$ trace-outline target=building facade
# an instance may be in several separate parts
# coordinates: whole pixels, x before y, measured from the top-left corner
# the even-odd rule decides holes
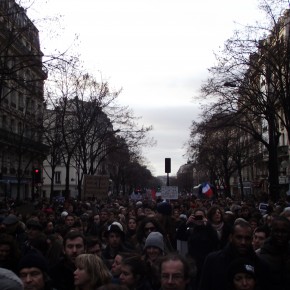
[[[0,171],[0,198],[13,198],[22,199],[34,197],[40,193],[41,183],[34,183],[34,168],[41,168],[43,159],[45,158],[47,147],[42,143],[43,117],[42,119],[43,105],[43,85],[47,75],[43,68],[42,61],[42,54],[40,47],[38,30],[26,15],[25,10],[12,0],[0,1]]]

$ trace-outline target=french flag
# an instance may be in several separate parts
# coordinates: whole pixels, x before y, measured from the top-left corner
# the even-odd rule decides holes
[[[202,186],[202,194],[203,194],[207,197],[209,198],[212,197],[213,193],[213,191],[208,183],[203,183]]]

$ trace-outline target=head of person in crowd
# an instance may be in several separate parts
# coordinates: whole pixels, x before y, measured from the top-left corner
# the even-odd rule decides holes
[[[109,220],[109,210],[106,208],[102,208],[100,211],[100,224],[102,225],[108,222]]]
[[[11,236],[7,234],[3,233],[1,234],[0,235],[0,266],[1,268],[5,268],[11,270],[15,272],[16,271],[16,267],[18,263],[21,254],[20,251],[19,247],[16,241],[16,240]]]
[[[84,235],[80,232],[75,231],[71,231],[66,234],[63,240],[63,251],[66,258],[69,262],[74,263],[77,256],[86,252],[86,240]]]
[[[54,222],[49,220],[45,223],[44,228],[44,233],[48,235],[53,234],[55,230],[54,227]]]
[[[76,219],[74,215],[74,214],[69,213],[65,216],[64,221],[65,225],[69,228],[71,228],[74,224]]]
[[[290,222],[286,217],[282,216],[278,216],[273,219],[271,226],[270,236],[270,240],[271,244],[282,250],[287,248],[290,240]]]
[[[241,210],[239,216],[243,218],[248,221],[249,221],[249,220],[251,217],[251,213],[250,209],[248,205],[244,204],[243,206],[242,204]]]
[[[147,217],[143,219],[142,219],[138,225],[136,233],[136,238],[138,242],[138,243],[142,244],[146,242],[145,241],[150,232],[154,232],[157,231],[163,234],[163,231],[160,224],[159,223],[154,217]]]
[[[253,252],[252,243],[252,229],[249,223],[243,219],[242,220],[241,218],[236,220],[231,230],[231,232],[229,236],[229,242],[230,246],[235,253],[239,256],[246,256],[252,253]]]
[[[21,258],[18,265],[18,274],[24,285],[24,290],[52,290],[51,284],[51,280],[48,274],[48,265],[46,259],[41,254],[36,251],[32,251]]]
[[[5,228],[5,233],[12,234],[10,235],[15,235],[17,231],[20,226],[19,220],[17,216],[13,214],[9,214],[3,219],[2,224]]]
[[[40,222],[34,219],[29,219],[26,223],[26,229],[28,240],[30,240],[30,241],[39,237],[43,232],[43,227],[40,223]]]
[[[77,257],[75,261],[76,269],[74,272],[74,285],[76,286],[76,290],[81,290],[83,289],[88,290],[94,290],[99,287],[103,285],[107,284],[111,282],[111,274],[110,272],[100,257],[92,254],[82,254]]]
[[[264,242],[269,236],[270,232],[269,228],[266,226],[257,226],[253,233],[253,237],[252,244],[253,248],[255,251],[259,249],[260,249]]]
[[[188,218],[187,223],[190,224],[194,224],[198,226],[203,226],[205,225],[207,221],[205,209],[201,208],[195,208],[192,212],[192,213]]]
[[[254,231],[259,225],[259,220],[255,217],[252,216],[248,221],[251,226],[252,230]]]
[[[121,267],[123,259],[127,258],[132,256],[132,253],[126,252],[120,252],[115,256],[111,269],[111,273],[113,277],[113,280],[117,280],[119,283],[119,277],[121,273]]]
[[[180,212],[179,208],[174,208],[173,211],[173,215],[172,213],[173,218],[177,221],[179,221],[180,216]]]
[[[222,223],[223,223],[223,212],[221,208],[218,205],[214,205],[208,209],[207,216],[208,221],[213,225],[218,225]]]
[[[145,257],[146,261],[151,262],[149,263],[154,264],[158,258],[160,258],[164,253],[164,240],[163,235],[159,232],[151,232],[146,239],[144,249]]]
[[[93,219],[93,223],[98,226],[100,225],[100,214],[96,213],[98,214],[94,214],[92,218]]]
[[[127,232],[131,234],[134,234],[136,232],[137,228],[137,222],[136,217],[132,216],[128,218],[127,227]]]
[[[14,272],[5,268],[0,268],[0,286],[1,290],[24,290],[23,282],[21,280]]]
[[[86,241],[87,248],[86,252],[90,254],[94,254],[100,257],[101,257],[102,251],[102,245],[100,239],[94,236],[88,236],[86,237],[87,243]]]
[[[190,265],[188,261],[187,261],[185,257],[177,253],[170,253],[163,257],[160,262],[159,271],[160,271],[161,287],[162,290],[183,290],[187,289],[188,285],[189,285],[192,274]]]
[[[232,261],[229,267],[227,272],[227,276],[229,285],[229,290],[255,290],[257,285],[257,281],[256,277],[255,268],[253,262],[249,260],[242,258],[238,258]]]
[[[107,233],[106,231],[107,246],[114,249],[118,249],[122,244],[124,239],[124,233],[123,226],[118,222],[113,222],[112,224],[108,226]]]
[[[173,211],[172,207],[170,203],[165,201],[161,201],[163,202],[159,202],[156,207],[156,214],[157,218],[163,217],[170,216],[172,215],[172,211]]]
[[[145,283],[144,282],[143,278],[145,274],[145,270],[144,263],[143,261],[139,255],[135,255],[130,257],[129,257],[122,260],[121,267],[120,281],[121,285],[123,285],[127,287],[131,290],[133,290],[139,287],[145,286],[141,284]]]

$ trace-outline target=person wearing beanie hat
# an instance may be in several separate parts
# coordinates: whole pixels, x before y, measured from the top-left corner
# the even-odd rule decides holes
[[[123,227],[119,222],[115,221],[113,223],[109,225],[106,232],[105,231],[105,236],[107,240],[107,244],[105,248],[102,252],[102,257],[109,268],[110,269],[117,254],[121,252],[127,252],[128,248],[124,245],[124,240],[125,234],[123,230]]]
[[[234,260],[233,261],[229,266],[227,275],[230,286],[229,289],[236,290],[243,290],[245,289],[250,290],[254,290],[256,286],[256,280],[255,269],[254,264],[250,260],[243,258],[238,258]]]
[[[13,272],[9,270],[4,268],[0,268],[0,289],[3,290],[24,290],[24,287],[22,282],[20,278]]]
[[[36,251],[32,251],[23,256],[18,265],[18,270],[19,276],[22,281],[24,286],[24,290],[28,289],[39,290],[53,290],[50,283],[51,281],[48,275],[48,264],[45,258],[41,254]]]
[[[144,248],[145,256],[145,260],[146,260],[152,264],[156,261],[158,257],[162,256],[164,252],[164,240],[163,235],[159,232],[151,232],[146,239]]]
[[[161,214],[162,215],[171,216],[172,214],[172,206],[169,204],[171,203],[165,202],[164,201],[157,204],[157,213]]]

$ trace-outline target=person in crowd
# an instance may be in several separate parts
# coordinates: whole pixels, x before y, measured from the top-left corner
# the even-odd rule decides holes
[[[69,213],[65,216],[64,221],[64,223],[67,228],[69,229],[73,227],[76,220],[76,218],[74,214],[70,213]]]
[[[140,252],[140,254],[143,252],[147,236],[152,232],[156,231],[160,232],[163,236],[165,240],[165,246],[166,252],[169,252],[168,248],[171,248],[171,246],[167,246],[166,236],[163,229],[162,228],[158,221],[153,217],[147,217],[143,219],[142,220],[137,227],[136,236],[136,241],[135,245],[136,250]]]
[[[25,225],[20,221],[19,220],[17,216],[13,214],[9,214],[4,218],[2,222],[2,226],[4,226],[4,232],[8,234],[13,237],[18,244],[21,252],[24,247],[24,244],[27,238],[25,231]]]
[[[191,285],[191,281],[193,275],[190,264],[187,259],[179,254],[175,253],[169,253],[162,258],[159,265],[159,270],[161,286],[161,290],[189,290],[193,289]]]
[[[127,246],[133,249],[134,249],[136,245],[135,244],[136,240],[137,222],[136,217],[132,216],[128,218],[127,226],[127,230],[125,236],[125,242]]]
[[[255,267],[252,261],[242,258],[238,258],[233,261],[229,266],[227,274],[228,282],[229,283],[228,290],[254,290],[259,289],[257,284],[256,274],[255,271]]]
[[[184,226],[187,232],[188,236],[188,255],[194,260],[196,268],[196,283],[198,283],[200,278],[201,270],[205,259],[208,254],[219,249],[219,244],[220,242],[218,238],[217,232],[207,220],[205,210],[202,208],[196,208],[190,216]]]
[[[18,268],[18,274],[24,285],[24,290],[53,290],[52,286],[52,282],[49,276],[48,271],[48,265],[46,260],[41,253],[35,250],[32,250],[22,257],[23,258],[19,261]]]
[[[218,248],[221,249],[227,244],[229,235],[230,233],[230,225],[225,222],[224,220],[223,211],[220,206],[216,205],[214,205],[209,208],[207,212],[207,218],[212,227],[216,230],[219,243]]]
[[[24,254],[32,249],[36,249],[40,251],[43,255],[45,255],[48,249],[48,245],[47,243],[46,236],[43,232],[43,228],[39,221],[35,219],[29,219],[26,223],[26,229],[27,239],[26,239],[24,247],[22,251],[23,253]]]
[[[51,268],[57,264],[64,256],[63,251],[63,238],[56,234],[50,234],[52,235],[48,235],[46,240],[47,242],[48,247],[45,257],[47,260],[49,267],[50,268]]]
[[[264,242],[268,237],[270,233],[270,231],[268,227],[264,225],[265,226],[259,226],[254,230],[252,244],[253,248],[255,251],[259,251]]]
[[[122,253],[118,253],[115,257],[111,268],[112,279],[112,283],[116,284],[120,284],[120,279],[119,279],[121,272],[121,266],[123,259],[127,258],[132,256],[132,253],[124,252],[120,252]]]
[[[104,263],[101,258],[93,254],[82,254],[77,257],[75,261],[76,269],[74,272],[74,285],[76,286],[75,290],[95,290],[99,287],[111,283],[111,274],[110,272]]]
[[[122,260],[121,267],[120,281],[121,285],[125,285],[130,290],[152,290],[150,284],[145,276],[144,277],[145,273],[144,263],[142,260],[140,255],[136,255],[129,257]]]
[[[160,288],[160,285],[159,280],[157,275],[158,271],[157,267],[156,267],[158,259],[159,259],[165,254],[164,251],[164,239],[162,234],[158,232],[151,232],[146,239],[144,249],[144,254],[143,259],[145,263],[146,271],[146,275],[150,284],[152,288],[152,289],[156,289],[156,290]]]
[[[100,235],[100,215],[98,214],[94,214],[93,216],[89,218],[88,223],[87,229],[86,232],[87,235],[95,236],[99,237]]]
[[[0,267],[0,289],[3,290],[24,290],[24,288],[23,284],[21,280],[13,271],[3,268]]]
[[[167,246],[169,251],[175,250],[177,249],[176,232],[176,224],[174,219],[172,216],[172,207],[170,203],[168,202],[163,201],[159,203],[158,203],[156,207],[156,218],[160,224],[164,232],[164,236],[166,239]]]
[[[262,289],[267,289],[269,274],[269,270],[265,264],[258,257],[252,247],[252,229],[248,222],[243,219],[236,221],[229,236],[229,243],[222,249],[208,254],[203,266],[198,290],[224,290],[227,286],[226,271],[232,261],[237,258],[246,258],[253,262],[256,270],[257,279],[261,287],[266,286]]]
[[[289,245],[290,237],[290,221],[286,217],[282,216],[278,216],[273,219],[271,225],[271,229],[269,238],[265,240],[258,254],[261,259],[266,262],[270,269],[271,277],[271,285],[272,289],[276,289],[283,290],[289,289],[290,281],[290,243]]]
[[[108,227],[109,223],[109,211],[108,209],[104,207],[104,208],[101,209],[100,214],[100,227]]]
[[[109,269],[111,269],[114,259],[118,253],[123,252],[129,252],[128,248],[125,247],[123,242],[124,240],[124,233],[123,226],[118,222],[113,222],[110,226],[109,224],[106,234],[107,244],[106,248],[102,251],[102,257],[105,262],[105,263]]]
[[[5,268],[14,272],[16,272],[17,268],[17,265],[21,255],[20,250],[17,244],[17,243],[12,236],[2,233],[4,234],[0,234],[0,266],[1,268]]]
[[[87,243],[86,241],[87,247],[87,253],[94,254],[100,257],[102,256],[102,246],[101,242],[99,238],[95,236],[86,236]]]
[[[53,282],[53,286],[58,290],[70,290],[74,288],[74,272],[76,268],[75,265],[75,261],[78,255],[85,253],[86,249],[86,241],[85,237],[81,232],[71,231],[66,234],[63,241],[63,248],[64,256],[56,265],[51,268],[50,273]]]

